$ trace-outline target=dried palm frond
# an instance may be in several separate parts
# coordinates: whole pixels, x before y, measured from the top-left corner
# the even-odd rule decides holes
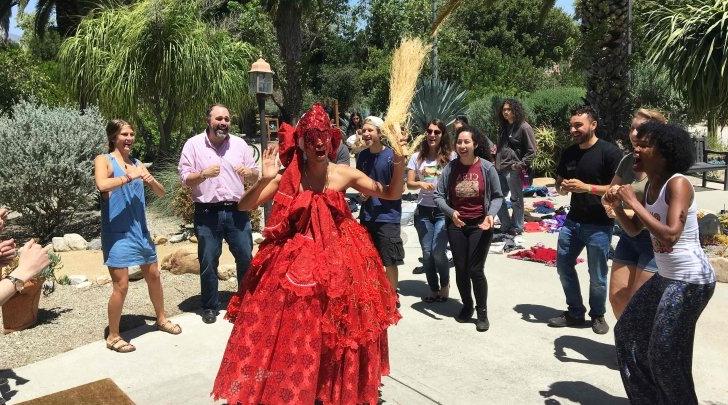
[[[402,136],[401,128],[408,123],[411,103],[414,96],[417,82],[426,57],[430,51],[431,45],[424,43],[421,39],[414,38],[403,40],[400,46],[394,51],[390,76],[390,102],[382,131],[389,141],[396,155],[403,155],[403,149],[399,141]]]
[[[404,156],[408,156],[408,157],[414,154],[418,149],[420,145],[425,138],[426,136],[425,134],[421,134],[415,138],[407,145],[403,148]]]
[[[438,12],[436,17],[431,27],[430,34],[431,38],[435,36],[449,15],[451,15],[454,10],[463,3],[463,0],[449,0],[442,6]]]

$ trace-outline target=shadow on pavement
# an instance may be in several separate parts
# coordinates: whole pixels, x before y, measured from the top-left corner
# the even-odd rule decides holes
[[[616,355],[616,351],[614,345],[599,342],[582,337],[566,335],[556,338],[554,342],[554,355],[560,362],[572,362],[598,365],[607,367],[614,370],[618,370]],[[565,349],[573,350],[582,355],[585,359],[568,358]]]
[[[525,321],[533,323],[547,323],[549,319],[559,316],[564,312],[553,308],[536,304],[518,304],[512,309],[517,313],[521,314],[521,318]]]
[[[156,318],[151,316],[131,314],[121,315],[119,331],[123,338],[128,341],[131,339],[138,337],[149,332],[155,331],[157,329],[154,325]],[[104,330],[104,338],[108,337],[109,330],[108,325]],[[152,322],[152,326],[148,324]]]
[[[423,301],[417,302],[409,306],[413,309],[435,320],[452,319],[457,315],[462,307],[462,304],[458,301],[450,298],[448,301],[444,302],[427,303]]]
[[[553,405],[562,403],[557,399],[552,397],[564,399],[581,404],[630,404],[626,398],[614,396],[594,386],[582,381],[560,381],[551,384],[548,390],[544,391],[539,391],[540,395],[545,398],[544,403],[548,405]]]
[[[15,380],[15,386],[23,385],[31,381],[19,376],[11,369],[4,369],[0,371],[0,403],[4,403],[4,401],[9,401],[12,397],[16,395],[18,391],[10,389],[9,380]]]
[[[430,294],[430,289],[426,282],[421,280],[402,280],[398,282],[399,295],[419,297],[418,298],[424,297]]]
[[[200,295],[198,294],[187,298],[178,304],[179,309],[184,312],[201,313],[200,306]],[[230,291],[220,291],[219,293],[220,305],[219,310],[226,310],[228,304],[230,300],[234,293]]]

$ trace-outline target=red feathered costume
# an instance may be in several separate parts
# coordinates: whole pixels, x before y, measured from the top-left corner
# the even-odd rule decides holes
[[[322,192],[301,189],[303,151],[297,146],[300,138],[324,135],[331,140],[330,159],[341,141],[340,131],[331,128],[328,116],[320,105],[314,105],[302,118],[295,130],[285,123],[280,130],[280,158],[286,168],[275,196],[271,215],[263,232],[265,239],[244,277],[241,289],[230,301],[226,316],[234,325],[213,388],[214,399],[225,398],[230,404],[313,404],[316,399],[326,404],[377,404],[381,376],[389,373],[386,329],[400,318],[395,306],[396,297],[386,277],[382,263],[368,233],[352,216],[342,192],[326,189]]]

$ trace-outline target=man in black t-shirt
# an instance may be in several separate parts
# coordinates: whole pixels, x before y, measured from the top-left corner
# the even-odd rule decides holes
[[[613,220],[608,217],[601,203],[601,197],[607,190],[622,156],[621,152],[613,143],[596,138],[597,116],[592,107],[580,107],[573,112],[570,121],[570,133],[575,143],[563,152],[557,169],[556,187],[560,194],[565,195],[571,193],[570,209],[565,222],[559,233],[557,252],[557,269],[566,298],[568,309],[559,317],[550,319],[548,325],[554,327],[579,326],[584,324],[586,309],[583,302],[575,266],[579,254],[586,248],[590,282],[589,298],[591,325],[594,332],[598,334],[608,333],[609,327],[604,319],[606,308],[608,266],[607,261],[611,243]]]

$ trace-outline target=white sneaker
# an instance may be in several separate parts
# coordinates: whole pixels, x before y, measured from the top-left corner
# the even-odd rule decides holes
[[[523,235],[518,235],[513,238],[515,244],[518,245],[524,246],[525,242],[525,239]]]

